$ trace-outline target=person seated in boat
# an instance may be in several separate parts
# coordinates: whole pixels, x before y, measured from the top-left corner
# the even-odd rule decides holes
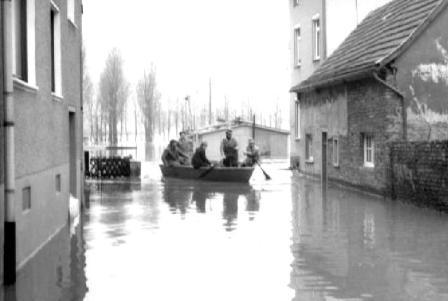
[[[255,141],[253,139],[249,139],[248,141],[248,145],[245,152],[242,154],[246,155],[246,158],[243,164],[244,167],[251,167],[256,164],[260,157],[259,152],[259,148],[255,145]]]
[[[226,136],[222,141],[220,146],[220,150],[221,156],[225,157],[224,158],[223,161],[223,165],[227,167],[237,167],[238,165],[238,145],[237,141],[233,138],[232,137],[232,130],[228,129],[226,132]]]
[[[180,152],[181,152],[187,156],[187,158],[182,157],[180,161],[186,164],[189,164],[190,160],[191,156],[192,158],[193,148],[193,142],[189,139],[188,139],[185,131],[181,131],[179,134],[178,147]]]
[[[191,162],[192,166],[196,169],[198,169],[201,167],[207,167],[211,165],[210,161],[207,159],[206,154],[207,142],[205,141],[204,140],[196,150],[192,158]]]
[[[164,165],[165,166],[178,166],[183,165],[184,160],[181,161],[180,157],[181,158],[188,158],[186,155],[179,151],[178,146],[178,142],[175,140],[171,140],[169,144],[165,150],[164,151],[161,158]]]

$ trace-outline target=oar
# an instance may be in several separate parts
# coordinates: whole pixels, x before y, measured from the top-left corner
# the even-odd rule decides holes
[[[271,177],[265,172],[261,166],[258,161],[255,161],[262,171],[266,179],[267,180],[271,180]]]
[[[212,166],[203,172],[199,175],[199,178],[203,178],[204,177],[212,171],[216,166],[217,165],[212,165]]]

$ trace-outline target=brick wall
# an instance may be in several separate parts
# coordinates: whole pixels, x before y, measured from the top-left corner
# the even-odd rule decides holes
[[[304,116],[302,120],[307,121],[302,125],[304,133],[311,133],[313,137],[313,152],[314,162],[310,163],[304,162],[304,138],[300,142],[300,168],[302,172],[319,176],[321,172],[322,148],[322,131],[327,131],[329,140],[327,149],[328,175],[329,179],[347,184],[377,193],[387,193],[387,180],[388,158],[387,142],[401,140],[403,135],[403,128],[400,99],[394,92],[373,79],[363,79],[354,82],[309,93],[302,95],[301,102],[303,106],[302,112]],[[364,167],[363,138],[364,134],[372,135],[374,144],[374,167]],[[339,166],[334,166],[332,162],[332,141],[335,137],[339,141]],[[317,107],[340,107],[344,112],[336,111],[325,117]],[[346,105],[337,105],[345,101]],[[309,118],[304,115],[317,117]]]
[[[431,207],[448,212],[448,141],[434,141],[432,142],[394,142],[389,144],[390,152],[390,168],[389,172],[390,188],[391,195],[395,198],[406,199],[419,205]]]

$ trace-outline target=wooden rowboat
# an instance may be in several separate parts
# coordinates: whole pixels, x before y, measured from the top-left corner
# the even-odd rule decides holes
[[[252,175],[254,168],[252,167],[221,167],[215,166],[212,170],[208,171],[210,167],[203,167],[199,169],[195,169],[190,166],[167,167],[160,164],[160,168],[164,177],[171,178],[176,178],[189,179],[210,181],[233,182],[240,182],[247,183]]]

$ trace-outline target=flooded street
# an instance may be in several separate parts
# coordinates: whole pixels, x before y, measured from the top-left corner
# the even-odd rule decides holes
[[[266,182],[261,171],[257,170],[249,184],[234,184],[199,182],[172,179],[162,180],[157,166],[144,166],[142,183],[106,182],[91,187],[90,208],[86,209],[78,225],[65,228],[39,252],[19,273],[16,286],[4,289],[3,301],[98,300],[448,300],[448,216],[427,210],[336,187],[323,191],[318,183],[293,174],[285,169],[287,164],[265,164],[265,168],[274,180]]]

